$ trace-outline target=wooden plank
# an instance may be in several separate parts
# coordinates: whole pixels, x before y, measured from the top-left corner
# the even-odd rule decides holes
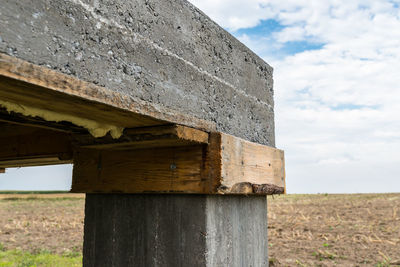
[[[89,118],[92,120],[110,124],[125,128],[129,128],[158,125],[173,123],[185,125],[199,129],[210,131],[215,129],[215,124],[207,121],[190,116],[138,99],[126,96],[114,91],[88,83],[67,75],[0,53],[0,100],[1,100],[78,117]]]
[[[204,144],[208,144],[208,133],[195,129],[179,125],[162,126],[131,129],[126,129],[124,135],[118,139],[114,139],[109,136],[102,138],[95,138],[89,134],[68,134],[61,132],[44,129],[39,125],[40,128],[18,124],[0,122],[0,165],[9,167],[24,166],[59,164],[65,163],[66,160],[72,161],[72,152],[74,146],[81,147],[87,147],[105,150],[127,150],[160,147],[165,147],[186,146]],[[53,160],[58,157],[63,158],[63,161]]]
[[[0,167],[4,168],[9,167],[38,166],[42,165],[59,164],[71,163],[72,161],[73,150],[71,144],[69,135],[61,132],[57,132],[40,128],[28,127],[20,125],[16,125],[5,123],[0,124],[1,129],[0,134]]]
[[[12,137],[20,135],[28,135],[33,133],[37,131],[39,129],[31,127],[27,127],[17,124],[13,124],[1,121],[0,122],[0,140],[3,139]],[[0,152],[1,154],[1,150]]]
[[[220,189],[221,193],[264,193],[269,194],[280,193],[284,193],[285,183],[284,160],[284,151],[263,145],[254,143],[226,134],[221,134],[221,148],[222,146],[221,157],[222,161],[221,166],[221,184]]]
[[[38,117],[24,116],[20,114],[12,112],[10,113],[4,109],[0,108],[0,123],[6,123],[31,127],[40,128],[67,133],[76,133],[85,134],[89,132],[85,128],[73,125],[72,123],[64,122],[50,122],[45,120]]]
[[[113,150],[79,149],[74,156],[74,164],[72,192],[96,192],[109,193],[113,192],[130,193],[143,193],[147,192],[172,193],[228,194],[279,194],[284,192],[284,164],[283,151],[277,149],[254,143],[222,133],[211,133],[208,144],[179,147],[134,149],[130,150]]]
[[[124,151],[105,151],[89,149],[82,149],[77,151],[74,156],[74,163],[73,178],[71,192],[84,192],[88,193],[101,192],[141,193],[145,192],[192,193],[206,193],[205,188],[206,181],[202,180],[203,145],[196,146],[165,148],[159,148]]]
[[[28,166],[71,162],[73,146],[77,145],[74,155],[74,173],[72,190],[76,192],[122,192],[127,193],[160,192],[216,194],[273,194],[285,192],[284,151],[249,142],[223,133],[213,133],[216,124],[182,114],[138,99],[132,98],[51,70],[0,53],[0,102],[3,106],[0,113],[7,116],[0,118],[2,122],[12,119],[13,124],[22,125],[17,135],[6,129],[6,124],[0,123],[3,131],[0,131],[0,168],[15,166]],[[114,140],[108,136],[96,139],[83,133],[82,128],[69,125],[71,117],[126,129],[119,139]],[[48,123],[37,117],[26,120],[27,116],[13,116],[8,113],[17,107],[63,115],[61,122]],[[27,129],[26,125],[42,127],[37,130]],[[172,125],[176,123],[196,128]],[[53,126],[58,132],[50,130]],[[7,108],[6,114],[3,107]]]
[[[3,168],[13,168],[24,167],[39,166],[54,165],[67,164],[71,164],[73,160],[63,160],[58,157],[45,157],[41,156],[37,158],[20,158],[12,160],[4,160],[0,161],[0,167]]]
[[[122,136],[118,139],[114,139],[109,136],[102,138],[94,138],[88,134],[84,136],[80,135],[75,135],[75,143],[82,148],[109,149],[116,150],[114,149],[127,150],[138,149],[142,148],[161,147],[186,146],[196,144],[208,144],[209,134],[203,131],[179,125],[170,125],[168,126],[160,126],[137,128],[129,129],[125,129]]]
[[[203,169],[202,176],[204,180],[208,181],[205,186],[207,186],[206,191],[208,193],[214,194],[218,192],[218,188],[220,188],[221,184],[221,175],[222,165],[221,167],[222,161],[221,154],[222,150],[221,143],[221,133],[210,133],[209,139],[209,143],[203,152],[204,156]]]

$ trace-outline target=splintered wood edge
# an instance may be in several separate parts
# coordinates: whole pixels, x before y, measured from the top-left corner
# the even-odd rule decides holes
[[[207,192],[211,194],[273,194],[285,192],[284,162],[283,151],[246,141],[242,139],[221,133],[208,134],[200,131],[215,132],[216,127],[215,123],[200,119],[177,112],[159,105],[123,95],[119,93],[78,79],[41,66],[35,65],[23,60],[0,53],[0,78],[12,80],[37,86],[53,93],[78,98],[114,108],[116,112],[120,110],[165,123],[177,124],[173,130],[177,138],[201,144],[209,143],[204,148],[203,165],[201,173],[203,188],[200,192]],[[278,170],[274,170],[268,179],[263,179],[263,171],[272,171],[260,165],[246,165],[246,149],[255,150],[255,161],[259,155],[263,158],[267,155],[271,156],[272,151],[279,152],[282,157],[274,159],[278,166]],[[227,145],[232,151],[226,153],[225,143],[227,139],[238,144],[240,149],[245,149],[241,152],[235,146]],[[227,184],[226,174],[232,175],[231,181]],[[193,128],[183,128],[182,124]],[[233,154],[232,161],[228,160]],[[243,161],[240,165],[238,160]],[[230,167],[230,171],[226,172]]]
[[[173,123],[184,125],[207,131],[213,131],[216,127],[215,123],[184,114],[165,107],[136,98],[126,96],[114,91],[83,81],[71,76],[63,74],[45,67],[39,66],[17,58],[0,53],[0,76],[36,85],[57,92],[72,96],[83,98],[83,99],[100,103],[120,109],[163,121]]]
[[[113,139],[109,136],[101,138],[93,138],[89,135],[74,135],[74,143],[78,146],[82,148],[107,149],[129,150],[162,147],[186,146],[204,144],[208,144],[209,138],[209,134],[203,131],[180,125],[167,125],[163,126],[154,126],[135,128],[125,129],[122,135],[119,139]]]
[[[221,137],[221,151],[221,177],[218,189],[218,193],[223,194],[256,194],[263,195],[282,194],[286,193],[285,180],[284,151],[264,145],[255,143],[227,134],[219,133]]]
[[[209,135],[208,144],[200,143],[190,143],[187,147],[143,148],[137,151],[132,150],[108,152],[102,156],[96,156],[101,150],[97,152],[90,150],[82,150],[83,153],[89,153],[82,156],[75,154],[74,159],[74,172],[72,192],[133,193],[142,193],[213,194],[264,195],[281,194],[285,193],[283,172],[284,168],[283,151],[270,147],[246,141],[242,139],[221,133],[214,132]],[[180,126],[174,127],[160,126],[158,133],[161,139],[176,131]],[[149,129],[137,129],[136,133],[152,133],[156,127]],[[110,156],[112,152],[115,162],[109,162],[106,158]],[[116,159],[126,159],[117,163]],[[143,155],[148,157],[143,161]]]
[[[175,125],[156,126],[137,128],[125,129],[124,134],[129,136],[130,135],[136,135],[147,134],[155,136],[172,135],[176,138],[181,140],[193,142],[197,143],[201,143],[208,144],[209,134],[206,132],[201,130],[188,127],[187,126],[174,124]]]
[[[180,125],[175,125],[176,136],[180,139],[185,140],[191,141],[192,142],[203,143],[205,144],[209,142],[209,134],[206,132],[196,129],[187,127]]]
[[[281,194],[285,194],[285,188],[283,187],[272,184],[255,184],[248,182],[241,182],[235,184],[230,188],[225,187],[227,188],[222,187],[219,189],[219,193],[224,194],[247,194],[266,195]]]

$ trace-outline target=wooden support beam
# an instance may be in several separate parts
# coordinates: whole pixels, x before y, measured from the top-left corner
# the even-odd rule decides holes
[[[125,129],[124,134],[118,139],[114,139],[109,135],[103,138],[95,138],[89,134],[69,134],[48,128],[43,128],[43,125],[25,126],[21,120],[21,124],[8,123],[0,122],[0,166],[9,167],[31,166],[38,165],[61,164],[72,162],[72,152],[74,147],[87,148],[93,148],[99,150],[120,150],[145,149],[164,147],[186,146],[206,144],[208,143],[209,134],[199,130],[183,126],[177,125],[137,128],[133,129]]]
[[[50,165],[71,164],[73,160],[63,160],[58,157],[45,157],[41,156],[37,158],[29,157],[31,158],[20,158],[12,160],[4,160],[0,161],[0,164],[1,168],[13,168],[26,167],[43,166]]]
[[[100,124],[107,124],[123,128],[129,128],[169,124],[173,123],[185,125],[196,128],[206,130],[215,130],[215,124],[207,121],[190,116],[138,99],[125,96],[113,91],[78,79],[41,66],[35,65],[25,61],[0,53],[0,100],[41,110],[48,111],[63,115],[59,118],[67,118],[66,121],[72,117],[80,119],[89,119]]]
[[[85,128],[74,125],[68,122],[50,122],[38,117],[24,116],[20,114],[14,112],[8,113],[5,109],[0,107],[0,123],[6,123],[15,125],[19,125],[37,128],[41,128],[49,130],[62,132],[66,133],[70,133],[85,134],[89,132]]]
[[[251,142],[226,134],[221,134],[221,145],[222,149],[221,154],[221,181],[220,192],[235,193],[261,193],[269,194],[282,193],[285,189],[285,178],[284,155],[284,151],[263,145]]]
[[[71,144],[69,135],[61,132],[57,132],[44,129],[11,124],[5,123],[0,124],[1,129],[0,134],[0,168],[34,166],[71,163],[73,151]]]
[[[156,147],[190,146],[196,144],[208,144],[209,133],[200,130],[178,125],[169,125],[167,126],[161,126],[125,129],[122,136],[118,139],[114,139],[109,136],[101,138],[94,138],[89,135],[74,135],[74,141],[76,145],[82,148],[88,148],[112,150],[125,150],[140,149]]]
[[[74,166],[72,187],[71,192],[87,192],[92,193],[96,192],[109,193],[115,192],[126,193],[189,193],[212,194],[277,194],[284,193],[284,164],[283,151],[273,148],[249,142],[239,138],[220,133],[211,133],[208,144],[195,144],[188,146],[118,150],[79,149],[74,155]]]
[[[0,133],[0,168],[65,163],[75,161],[72,192],[116,192],[131,193],[156,192],[219,194],[270,194],[283,193],[285,185],[283,151],[253,143],[221,133],[215,133],[215,124],[188,116],[138,99],[128,98],[118,93],[36,65],[0,53]],[[9,123],[14,125],[8,131]],[[40,127],[33,130],[30,126]]]
[[[71,192],[105,192],[109,193],[114,192],[127,193],[150,192],[169,192],[192,193],[206,193],[205,186],[206,181],[203,181],[201,176],[203,157],[203,146],[191,146],[186,147],[160,148],[118,151],[80,150],[74,156],[74,166],[72,188]]]

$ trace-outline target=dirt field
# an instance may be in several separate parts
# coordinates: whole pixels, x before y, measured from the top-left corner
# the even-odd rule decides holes
[[[36,253],[44,250],[61,254],[71,253],[76,252],[81,253],[82,248],[83,236],[84,202],[84,195],[66,194],[57,194],[53,195],[49,194],[28,195],[14,194],[0,194],[0,243],[3,249],[22,249],[20,250]]]
[[[370,194],[366,195],[293,195],[275,197],[275,199],[269,198],[269,250],[271,266],[393,266],[400,265],[400,194]]]
[[[274,197],[268,197],[269,204],[269,244],[270,266],[395,266],[400,263],[400,194],[370,194],[366,195],[293,195]],[[60,254],[81,252],[84,209],[84,200],[83,195],[11,195],[0,195],[0,246],[7,250],[18,248],[29,252],[50,251]]]

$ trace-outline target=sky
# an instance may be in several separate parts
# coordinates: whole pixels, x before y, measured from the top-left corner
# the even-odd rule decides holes
[[[329,1],[311,0],[282,1],[266,0],[190,0],[193,4],[246,45],[274,68],[276,147],[285,150],[287,193],[345,193],[400,192],[400,7],[400,1],[368,0],[333,0]],[[69,189],[71,166],[53,167],[48,168],[46,177],[42,168],[10,169],[7,174],[0,176],[0,189],[24,189],[28,190],[47,189]],[[51,188],[43,185],[52,180]]]

